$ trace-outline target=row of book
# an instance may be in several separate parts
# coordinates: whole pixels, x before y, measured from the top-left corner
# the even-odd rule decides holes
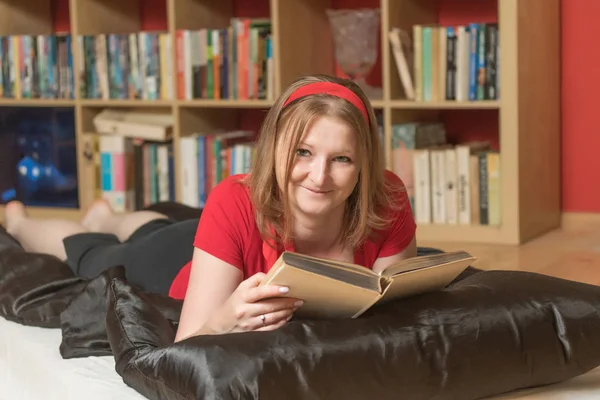
[[[80,84],[80,98],[95,99],[139,99],[146,100],[173,99],[173,85],[172,42],[170,33],[162,32],[142,32],[132,33],[85,35],[77,37],[80,58],[78,76]]]
[[[239,130],[205,134],[195,134],[180,138],[180,170],[182,203],[194,207],[203,207],[212,189],[225,178],[232,175],[248,173],[251,168],[252,160],[254,156],[254,146],[255,132],[248,130]]]
[[[491,149],[489,142],[470,142],[453,145],[447,142],[445,129],[442,123],[413,122],[394,125],[392,129],[392,169],[405,183],[417,224],[466,224],[501,225],[500,187],[500,153]],[[160,201],[175,201],[175,170],[172,141],[156,142],[114,134],[100,134],[95,136],[97,143],[97,196],[106,198],[117,211],[132,211]],[[192,207],[203,207],[212,189],[225,178],[231,175],[249,172],[254,154],[254,131],[240,130],[181,136],[179,144],[181,195],[181,202]]]
[[[171,34],[167,32],[146,32],[111,34],[85,35],[78,37],[77,43],[80,49],[81,61],[78,73],[81,97],[92,99],[116,99],[171,100],[176,96],[180,99],[272,99],[274,95],[273,79],[274,75],[271,36],[271,20],[264,19],[232,18],[230,27],[220,29],[178,30],[175,34],[175,52],[173,52]],[[173,64],[173,53],[177,57]]]
[[[444,125],[440,123],[424,122],[412,122],[392,125],[392,167],[394,172],[400,176],[406,186],[417,224],[457,224],[468,225],[475,224],[496,226],[501,224],[500,161],[500,153],[492,148],[488,141],[477,141],[453,144],[448,143]]]
[[[95,145],[97,150],[96,167],[96,197],[106,199],[117,212],[123,212],[137,210],[160,201],[175,201],[175,171],[172,142],[150,142],[134,138],[117,135],[94,134]]]
[[[450,26],[428,25],[412,25],[412,39],[407,31],[395,27],[390,30],[388,36],[398,73],[407,99],[419,101],[443,101],[447,100],[466,101],[495,100],[499,99],[500,64],[499,55],[499,31],[497,23],[471,23],[467,25]]]
[[[175,201],[175,168],[172,141],[156,142],[121,135],[99,134],[94,137],[96,151],[96,197],[106,199],[116,211],[121,212],[137,210],[155,203],[165,201]],[[240,130],[205,134],[195,134],[180,138],[180,175],[182,195],[181,203],[194,207],[203,207],[210,192],[220,181],[231,175],[249,172],[254,154],[253,139],[255,135],[253,131]]]
[[[74,99],[73,57],[70,35],[6,35],[0,37],[0,98],[27,99]]]
[[[201,98],[206,99],[274,99],[274,70],[271,34],[271,21],[267,19],[232,18],[230,27],[218,29],[180,30],[176,31],[177,97],[184,100]]]

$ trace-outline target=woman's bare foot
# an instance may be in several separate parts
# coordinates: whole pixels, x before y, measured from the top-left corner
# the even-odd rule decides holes
[[[5,212],[4,219],[6,227],[6,230],[9,234],[14,235],[16,234],[21,221],[28,217],[24,206],[22,202],[18,201],[10,201],[5,207]]]
[[[92,232],[102,232],[102,226],[110,217],[114,215],[114,211],[112,209],[110,205],[106,200],[102,199],[96,199],[89,208],[82,220],[81,225],[88,230]]]

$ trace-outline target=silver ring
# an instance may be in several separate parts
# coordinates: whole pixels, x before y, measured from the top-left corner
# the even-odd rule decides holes
[[[260,318],[262,322],[263,326],[266,326],[266,321],[265,323],[266,318],[264,314],[260,315]]]

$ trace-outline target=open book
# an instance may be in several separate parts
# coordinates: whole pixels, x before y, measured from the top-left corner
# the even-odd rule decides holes
[[[308,256],[292,252],[283,252],[260,285],[274,284],[288,286],[290,290],[288,296],[304,300],[304,304],[296,311],[295,315],[307,318],[354,318],[359,316],[375,304],[423,293],[442,289],[446,286],[470,265],[476,258],[463,251],[458,251],[411,258],[392,264],[379,274],[363,266]]]

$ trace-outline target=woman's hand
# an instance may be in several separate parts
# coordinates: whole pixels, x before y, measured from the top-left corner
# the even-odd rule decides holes
[[[258,273],[253,276],[241,282],[222,307],[215,312],[208,322],[209,329],[216,333],[224,333],[250,331],[266,331],[276,329],[284,325],[290,320],[294,312],[303,304],[302,300],[285,296],[290,290],[286,287],[271,285],[259,286],[266,275],[263,273]]]

